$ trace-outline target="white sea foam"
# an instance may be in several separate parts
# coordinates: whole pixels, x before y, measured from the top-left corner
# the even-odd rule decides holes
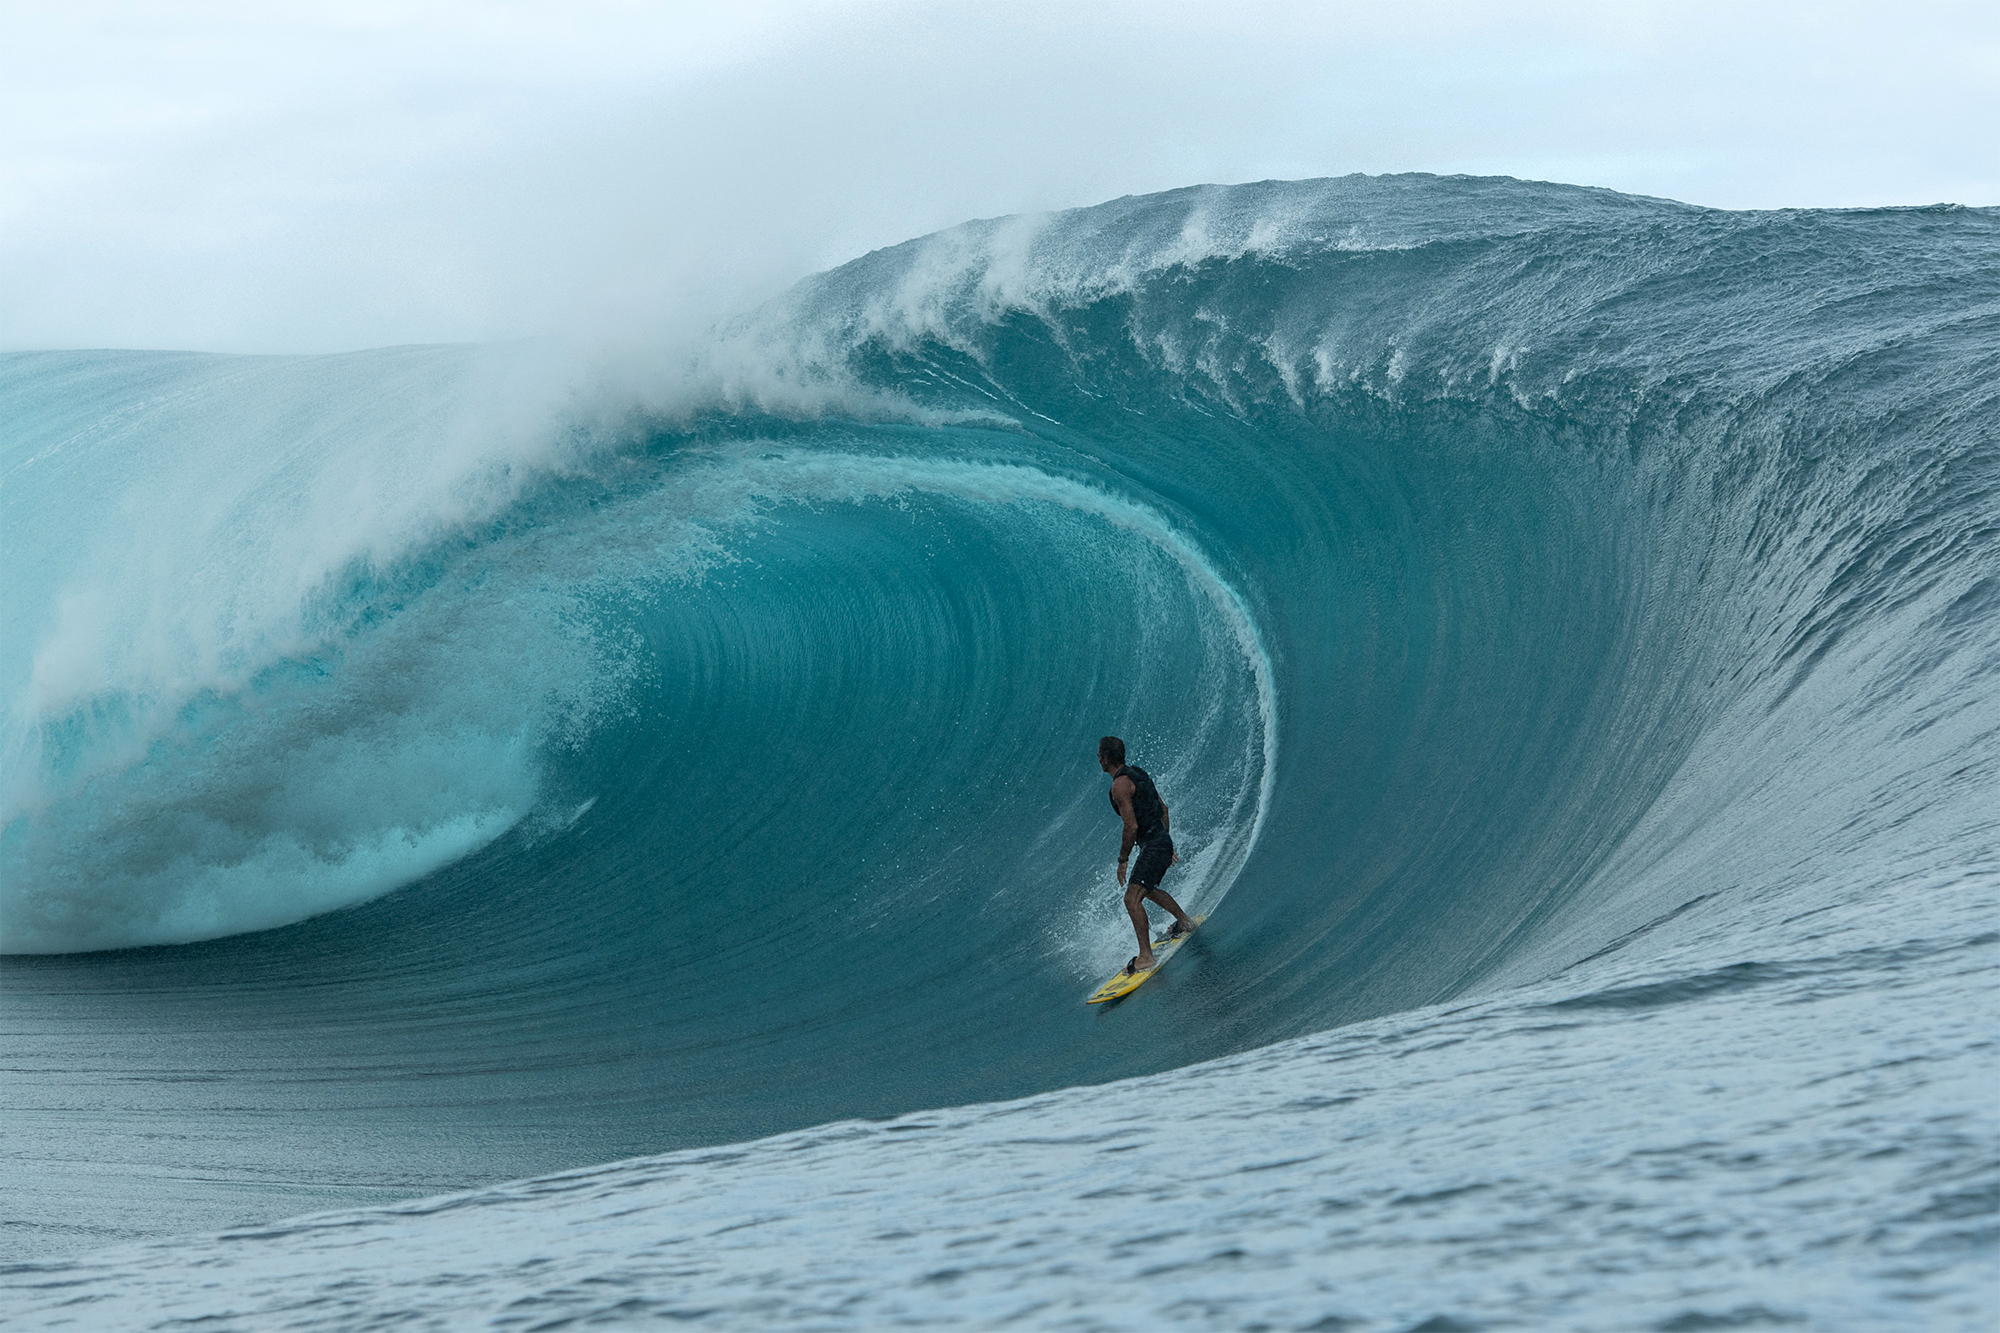
[[[536,350],[415,348],[323,358],[242,358],[110,353],[49,354],[9,359],[5,387],[12,416],[5,489],[9,556],[0,822],[8,828],[0,947],[17,953],[171,942],[278,925],[384,892],[489,841],[533,805],[538,741],[603,704],[589,678],[603,655],[547,622],[543,655],[488,654],[486,676],[469,683],[449,648],[483,626],[397,571],[412,555],[479,530],[541,479],[588,456],[589,442],[555,428],[562,393]],[[400,622],[394,635],[356,633],[384,617]]]
[[[2000,1119],[1981,1020],[2000,982],[2000,945],[1962,923],[1994,916],[1999,879],[1944,880],[1869,920],[1831,953],[1802,938],[1752,959],[1710,949],[1698,972],[1608,959],[1479,1003],[1418,1010],[1126,1083],[802,1131],[758,1142],[643,1158],[458,1195],[19,1265],[0,1276],[16,1328],[102,1328],[502,1328],[658,1320],[720,1328],[1286,1328],[1392,1333],[1512,1325],[1601,1333],[1795,1324],[1813,1328],[1983,1330],[2000,1292],[1985,1264]]]

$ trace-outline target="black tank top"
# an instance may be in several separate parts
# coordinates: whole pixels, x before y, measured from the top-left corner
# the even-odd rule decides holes
[[[1138,766],[1126,765],[1121,767],[1111,776],[1114,784],[1119,776],[1129,777],[1133,783],[1132,808],[1138,827],[1137,841],[1146,842],[1165,833],[1162,801],[1150,776]],[[1111,801],[1114,811],[1118,811],[1116,800],[1112,796]]]

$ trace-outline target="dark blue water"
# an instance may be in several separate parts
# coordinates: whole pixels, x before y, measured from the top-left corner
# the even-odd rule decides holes
[[[2000,216],[1979,208],[1740,214],[1514,181],[1397,177],[1185,190],[1041,219],[976,224],[855,260],[724,331],[636,394],[530,385],[537,350],[397,349],[333,359],[54,352],[0,358],[7,564],[4,984],[13,1074],[4,1097],[17,1253],[437,1189],[647,1152],[1137,1075],[1552,974],[1690,910],[1801,892],[1804,913],[1890,892],[1912,872],[1994,867],[2000,637]],[[1079,1000],[1130,952],[1110,875],[1118,838],[1093,753],[1099,734],[1122,734],[1170,801],[1186,861],[1166,885],[1212,922],[1140,998],[1103,1012]]]

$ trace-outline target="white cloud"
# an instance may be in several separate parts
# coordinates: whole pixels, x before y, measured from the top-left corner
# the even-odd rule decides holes
[[[867,249],[978,215],[1068,206],[1199,181],[1401,170],[1490,172],[1575,181],[1729,207],[2000,201],[2000,22],[1986,5],[1493,4],[953,5],[806,1],[728,6],[596,2],[561,4],[116,5],[12,6],[0,70],[0,346],[127,345],[296,350],[585,330],[624,332],[697,318]]]

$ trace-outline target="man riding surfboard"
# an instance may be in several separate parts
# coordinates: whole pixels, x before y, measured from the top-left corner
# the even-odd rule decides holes
[[[1149,971],[1156,965],[1150,939],[1150,924],[1143,904],[1149,900],[1171,913],[1175,920],[1166,938],[1177,938],[1193,930],[1196,924],[1172,897],[1159,887],[1165,871],[1179,860],[1169,833],[1169,810],[1145,770],[1126,763],[1125,743],[1119,737],[1107,736],[1100,739],[1098,750],[1101,770],[1111,775],[1110,802],[1124,824],[1116,877],[1124,892],[1124,903],[1137,934],[1139,951],[1126,965],[1125,975]],[[1127,864],[1136,845],[1140,856],[1128,875]]]

